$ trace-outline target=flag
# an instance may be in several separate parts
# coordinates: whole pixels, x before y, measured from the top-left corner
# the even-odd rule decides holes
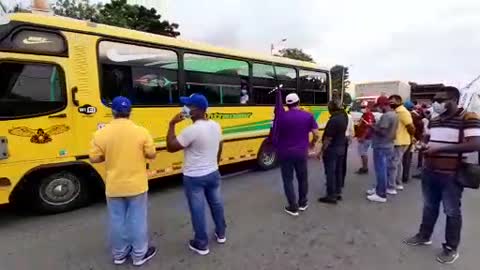
[[[268,137],[271,144],[274,148],[278,148],[279,138],[279,133],[278,122],[280,117],[285,111],[283,104],[281,89],[281,87],[277,87],[275,90],[276,94],[276,98],[274,110],[274,118],[272,122],[272,128],[270,129],[270,133]]]

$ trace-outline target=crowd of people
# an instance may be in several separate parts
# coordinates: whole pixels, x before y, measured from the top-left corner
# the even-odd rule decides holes
[[[466,152],[480,151],[480,119],[474,114],[465,112],[458,108],[459,92],[456,88],[448,87],[434,98],[433,110],[438,116],[432,119],[427,108],[403,102],[400,96],[380,97],[373,108],[362,106],[363,116],[355,131],[352,119],[347,113],[340,100],[334,97],[328,104],[330,117],[320,138],[319,128],[312,114],[301,109],[299,95],[292,93],[286,96],[285,101],[288,110],[284,109],[280,91],[277,89],[277,105],[275,109],[274,131],[269,138],[279,158],[284,189],[287,201],[284,211],[293,216],[298,216],[308,208],[308,158],[314,157],[323,161],[326,177],[326,194],[317,200],[322,203],[335,205],[342,201],[347,167],[347,153],[354,137],[358,138],[358,150],[363,164],[357,174],[369,174],[368,153],[372,147],[376,180],[372,188],[367,191],[367,199],[373,202],[383,203],[404,189],[403,184],[408,182],[413,150],[421,151],[419,162],[423,170],[421,175],[424,200],[423,216],[419,232],[404,242],[410,245],[428,245],[439,214],[439,206],[442,201],[447,218],[446,227],[446,241],[442,252],[436,259],[443,263],[453,263],[458,257],[458,248],[462,223],[461,208],[462,186],[457,184],[458,159]],[[89,154],[91,163],[104,162],[106,167],[106,191],[113,262],[118,265],[123,264],[131,257],[134,266],[141,266],[156,255],[157,249],[148,242],[147,199],[148,183],[146,163],[157,156],[153,139],[146,129],[130,121],[131,103],[126,97],[116,97],[112,103],[113,121],[95,133]],[[218,165],[222,151],[222,131],[219,124],[207,118],[208,100],[202,94],[193,94],[188,97],[181,97],[182,110],[170,122],[166,138],[166,146],[169,153],[184,151],[183,176],[184,189],[190,212],[195,239],[188,242],[188,247],[200,255],[207,255],[209,242],[205,213],[206,204],[210,208],[215,227],[215,239],[218,244],[226,243],[226,225],[221,190],[221,178]],[[175,126],[186,119],[191,119],[193,123],[176,135]],[[381,111],[382,117],[376,122],[371,110]],[[294,186],[295,175],[298,182],[298,198]]]
[[[423,215],[418,233],[403,241],[410,246],[430,245],[433,230],[439,215],[441,202],[446,216],[445,241],[442,251],[437,257],[438,262],[449,264],[455,262],[459,256],[458,250],[462,225],[461,202],[463,188],[459,172],[466,153],[480,151],[480,120],[475,113],[469,113],[458,107],[460,96],[459,90],[453,87],[446,87],[435,96],[431,107],[405,102],[397,95],[379,97],[373,107],[369,109],[368,104],[362,104],[363,114],[355,133],[358,143],[358,150],[362,165],[357,174],[369,174],[368,155],[369,149],[373,148],[373,160],[375,171],[375,180],[371,189],[367,190],[367,200],[377,203],[386,203],[389,196],[398,196],[410,178],[413,151],[418,151],[418,167],[421,173],[413,176],[422,179],[423,203]],[[352,121],[338,98],[332,98],[328,105],[328,109],[331,116],[320,139],[318,135],[318,127],[310,114],[301,110],[299,106],[300,100],[296,94],[291,94],[285,99],[289,110],[278,115],[279,137],[279,144],[282,173],[288,205],[284,209],[289,215],[297,216],[308,207],[307,190],[308,186],[306,160],[308,156],[315,156],[323,161],[326,178],[326,195],[317,200],[322,203],[335,204],[342,200],[342,191],[345,185],[346,159],[346,149],[351,143]],[[296,200],[292,182],[295,170],[299,184],[299,201]],[[377,123],[372,112],[374,110],[382,114]],[[313,133],[313,138],[309,143],[309,133]]]

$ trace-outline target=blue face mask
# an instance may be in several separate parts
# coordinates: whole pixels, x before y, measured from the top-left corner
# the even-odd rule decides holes
[[[183,117],[187,118],[191,118],[191,109],[188,107],[187,106],[183,106],[181,110],[181,112],[183,116]]]

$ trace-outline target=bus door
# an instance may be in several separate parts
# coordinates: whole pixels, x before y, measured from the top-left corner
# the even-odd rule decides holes
[[[0,161],[1,162],[10,162],[51,160],[69,157],[73,137],[72,116],[72,108],[69,104],[68,90],[70,86],[67,79],[68,69],[65,45],[61,36],[50,32],[27,30],[15,31],[0,43],[0,137],[5,137],[8,144],[8,157]]]

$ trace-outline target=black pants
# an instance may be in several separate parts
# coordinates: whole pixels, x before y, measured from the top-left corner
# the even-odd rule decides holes
[[[343,157],[343,171],[342,169],[343,175],[341,185],[342,188],[344,188],[345,184],[346,175],[347,167],[348,151],[349,145],[347,144],[345,148],[344,156]]]
[[[423,156],[424,156],[422,151],[418,151],[418,159],[417,168],[422,168],[423,164]],[[479,161],[480,163],[480,158]]]
[[[439,215],[440,204],[443,203],[443,209],[446,216],[446,222],[445,235],[446,245],[456,251],[460,242],[462,223],[461,203],[463,188],[456,183],[455,175],[442,174],[425,169],[422,175],[422,188],[424,199],[424,203],[422,223],[420,227],[419,235],[426,240],[430,239]]]
[[[336,148],[331,147],[334,149],[327,149],[324,153],[322,159],[323,159],[326,177],[327,192],[327,196],[332,198],[336,198],[336,196],[341,195],[343,186],[344,178],[344,155],[345,157],[344,147]]]
[[[298,209],[299,205],[303,205],[307,204],[308,184],[308,178],[307,157],[299,158],[292,157],[290,158],[285,158],[280,161],[281,166],[281,170],[284,188],[285,193],[289,206],[294,209]],[[297,203],[296,199],[296,195],[294,189],[293,181],[294,177],[294,171],[298,182],[298,187],[299,199]]]
[[[410,173],[411,169],[412,157],[413,154],[411,150],[413,146],[414,145],[410,145],[407,150],[404,154],[403,157],[403,162],[402,160],[403,165],[402,180],[403,183],[407,183],[410,179]]]

